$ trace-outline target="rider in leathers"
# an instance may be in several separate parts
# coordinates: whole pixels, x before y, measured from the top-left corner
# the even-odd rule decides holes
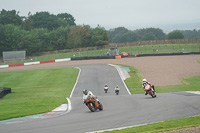
[[[148,84],[149,85],[155,90],[154,87],[154,85],[151,85],[152,84],[145,79],[143,79],[143,83],[142,86],[144,90],[145,91],[145,85]],[[146,91],[145,94],[146,96],[148,93]]]
[[[99,101],[95,95],[90,91],[87,91],[85,88],[83,91],[83,102],[86,98],[87,99],[88,96],[90,96],[96,100],[96,104],[95,102],[96,105],[98,101]]]
[[[116,85],[115,90],[115,91],[119,90],[118,91],[121,89],[117,86],[119,85]]]

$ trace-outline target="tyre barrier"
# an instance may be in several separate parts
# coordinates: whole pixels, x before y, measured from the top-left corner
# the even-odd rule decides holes
[[[0,88],[0,98],[4,97],[6,94],[11,93],[11,88]]]
[[[71,60],[84,60],[97,59],[115,59],[115,56],[86,56],[84,57],[72,57]]]

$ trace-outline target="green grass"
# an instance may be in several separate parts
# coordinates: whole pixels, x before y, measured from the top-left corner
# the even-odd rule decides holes
[[[195,127],[200,125],[200,116],[193,116],[195,117],[182,118],[170,120],[164,122],[160,122],[146,125],[135,127],[119,130],[111,131],[106,131],[105,133],[109,132],[116,133],[155,133],[164,131],[168,131],[180,129],[185,128],[191,127]]]
[[[122,47],[118,48],[120,52],[121,51],[122,51],[133,54],[152,54],[169,53],[179,53],[196,52],[200,52],[200,44],[161,44],[159,45],[147,45],[126,47]]]
[[[191,77],[187,78],[184,78],[181,80],[183,84],[183,85],[168,86],[164,86],[160,87],[161,86],[156,87],[156,91],[160,93],[174,92],[189,91],[200,91],[200,86],[199,88],[200,84],[200,75]]]
[[[0,120],[30,115],[47,112],[52,110],[64,103],[67,103],[66,97],[69,97],[72,89],[76,81],[79,70],[75,68],[60,68],[56,69],[51,69],[29,70],[24,71],[6,72],[0,72],[0,87],[8,87],[12,89],[12,93],[8,94],[0,99]]]
[[[125,81],[126,84],[132,94],[140,94],[144,93],[144,90],[142,88],[142,78],[138,69],[134,67],[130,66],[127,66],[125,67],[129,67],[130,71],[129,73],[130,77],[131,78],[127,78]],[[120,66],[124,66],[126,65],[122,65]]]

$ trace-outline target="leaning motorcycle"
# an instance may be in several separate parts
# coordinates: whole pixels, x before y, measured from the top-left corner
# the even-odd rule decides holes
[[[103,106],[99,101],[95,101],[97,100],[93,98],[94,97],[88,96],[87,99],[84,100],[85,105],[89,108],[91,112],[94,112],[99,109],[100,111],[103,110]]]
[[[154,88],[152,88],[152,86],[148,84],[146,84],[145,87],[145,92],[151,96],[153,97],[151,98],[155,98],[156,96],[156,92]]]

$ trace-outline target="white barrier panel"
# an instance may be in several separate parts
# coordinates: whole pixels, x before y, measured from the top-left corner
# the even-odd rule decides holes
[[[59,62],[70,61],[72,59],[70,58],[66,58],[64,59],[56,59],[55,62]]]
[[[0,68],[6,68],[10,66],[7,65],[0,65]]]
[[[36,62],[32,62],[24,63],[24,65],[31,65],[40,64],[40,62],[38,61]]]

